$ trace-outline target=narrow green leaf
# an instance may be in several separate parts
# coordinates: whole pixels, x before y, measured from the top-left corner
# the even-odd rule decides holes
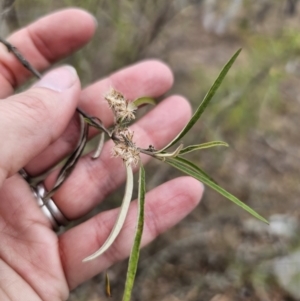
[[[139,173],[139,179],[138,202],[138,219],[134,242],[129,259],[129,263],[128,267],[124,293],[123,297],[123,301],[130,301],[131,295],[132,290],[137,269],[140,249],[140,245],[143,231],[144,221],[144,214],[145,192],[145,172],[143,167],[141,163]]]
[[[149,104],[154,105],[156,104],[155,99],[154,99],[150,97],[142,97],[140,98],[139,98],[133,101],[132,103],[137,107],[138,107],[145,104]]]
[[[176,157],[176,161],[180,162],[182,164],[187,165],[190,169],[195,170],[195,172],[201,173],[203,176],[204,177],[208,178],[211,181],[217,184],[217,182],[203,170],[199,167],[190,161],[185,159],[185,158],[178,156]],[[173,158],[169,159],[167,160],[169,161],[173,159]]]
[[[251,208],[245,204],[237,198],[231,194],[214,182],[210,180],[210,179],[203,175],[202,171],[197,171],[197,170],[196,166],[187,160],[186,160],[182,158],[179,159],[178,157],[176,158],[167,159],[165,162],[191,176],[207,185],[234,203],[239,206],[258,219],[268,224],[268,221]]]
[[[132,197],[133,187],[133,174],[132,167],[128,164],[125,163],[127,175],[127,178],[125,192],[120,210],[117,220],[109,236],[102,246],[96,252],[89,256],[84,259],[83,258],[83,262],[89,261],[94,259],[96,258],[105,252],[112,244],[113,243],[120,232],[125,221],[125,219],[127,215],[130,203]]]
[[[158,152],[161,152],[167,149],[172,146],[186,135],[186,134],[193,126],[198,120],[217,91],[228,72],[231,67],[241,51],[241,49],[239,49],[232,57],[228,62],[223,68],[219,75],[210,89],[205,96],[203,100],[190,120],[181,132],[167,145],[162,149]]]
[[[181,155],[186,154],[190,152],[198,150],[203,149],[209,148],[217,146],[224,146],[228,147],[229,146],[226,142],[218,141],[210,141],[212,142],[208,142],[196,145],[192,145],[182,149],[179,154]]]

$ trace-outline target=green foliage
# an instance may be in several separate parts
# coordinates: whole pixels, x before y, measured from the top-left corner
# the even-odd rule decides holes
[[[216,80],[207,93],[192,117],[188,123],[184,128],[168,145],[164,147],[161,151],[164,151],[173,145],[186,135],[198,120],[217,91],[232,65],[238,56],[241,51],[241,49],[239,49],[228,62],[223,68]]]
[[[202,182],[252,215],[263,222],[268,223],[268,221],[251,208],[221,187],[208,175],[200,168],[191,162],[179,156],[179,154],[184,154],[207,147],[211,147],[219,145],[228,146],[226,143],[218,141],[210,142],[203,144],[189,146],[183,149],[181,144],[173,153],[166,153],[166,150],[180,140],[184,135],[190,131],[193,126],[199,119],[219,87],[241,50],[238,50],[224,67],[192,117],[188,123],[178,136],[173,139],[168,145],[161,150],[153,152],[153,156],[158,159],[163,161],[184,173]],[[138,223],[134,242],[130,257],[123,299],[123,301],[130,301],[131,293],[137,268],[140,249],[139,248],[143,229],[144,217],[145,182],[145,176],[143,166],[140,167],[139,188],[139,206]]]
[[[145,185],[145,171],[141,163],[139,171],[139,187],[138,192],[139,190],[138,201],[138,218],[135,236],[134,241],[129,260],[128,269],[127,273],[124,293],[123,297],[123,301],[130,301],[131,295],[132,290],[137,269],[139,256],[140,245],[142,237],[143,230],[144,224],[144,208],[146,188]]]
[[[180,157],[175,157],[177,158],[171,158],[166,160],[166,163],[170,164],[170,165],[202,182],[216,191],[237,205],[258,219],[266,223],[268,223],[268,221],[248,206],[235,197],[217,184],[204,174],[203,171],[191,162],[185,159]]]
[[[218,141],[210,141],[212,142],[201,143],[203,144],[193,145],[189,146],[182,149],[179,154],[182,155],[198,150],[203,149],[205,149],[217,146],[224,146],[228,147],[229,146],[226,142]]]
[[[155,105],[155,100],[153,98],[149,97],[143,97],[139,98],[133,101],[132,103],[137,107],[142,106],[140,105],[148,104]]]

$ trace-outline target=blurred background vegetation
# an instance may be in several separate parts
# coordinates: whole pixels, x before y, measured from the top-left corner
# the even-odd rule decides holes
[[[271,221],[271,226],[265,226],[211,190],[207,188],[202,204],[182,222],[142,251],[133,300],[191,301],[202,300],[206,301],[251,300],[269,301],[274,300],[300,300],[299,209],[300,139],[300,15],[297,0],[278,1],[274,0],[106,0],[25,0],[3,0],[1,30],[4,35],[48,13],[71,6],[84,8],[95,15],[100,25],[92,41],[66,61],[76,67],[84,85],[96,80],[122,67],[147,58],[157,58],[169,64],[175,73],[175,84],[170,93],[178,93],[187,96],[195,109],[224,64],[238,48],[242,47],[243,51],[211,104],[191,133],[185,140],[185,144],[215,140],[224,140],[230,144],[230,148],[205,150],[191,157],[193,161],[202,167],[224,187]],[[69,301],[84,301],[107,300],[104,291],[104,275],[99,275],[70,294]],[[153,162],[148,167],[148,189],[180,174],[169,167]],[[121,262],[109,270],[113,294],[112,300],[120,300],[124,285],[127,262]],[[103,207],[117,206],[119,197],[117,192]]]

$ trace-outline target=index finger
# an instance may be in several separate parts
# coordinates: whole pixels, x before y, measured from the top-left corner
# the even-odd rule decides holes
[[[43,70],[47,68],[56,61],[70,54],[88,42],[94,34],[96,27],[96,22],[93,16],[83,10],[73,8],[57,12],[46,16],[40,19],[35,22],[11,35],[7,40],[14,45],[29,62],[32,66],[38,70]],[[31,73],[26,69],[21,64],[11,53],[9,53],[4,45],[0,44],[0,98],[4,98],[13,93],[14,89],[30,77]]]

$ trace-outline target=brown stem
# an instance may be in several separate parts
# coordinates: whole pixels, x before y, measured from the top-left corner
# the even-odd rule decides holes
[[[14,55],[22,65],[39,79],[42,77],[41,73],[34,68],[24,57],[18,50],[17,48],[4,39],[0,37],[0,42],[4,44],[7,48],[9,52],[13,53]],[[95,119],[99,120],[98,118],[94,117],[91,116],[79,108],[76,108],[77,113],[78,112],[87,119],[91,121],[89,124],[99,129],[99,128],[103,131],[110,137],[111,137],[111,135],[109,131],[105,128],[101,122],[96,122]]]
[[[18,49],[8,42],[2,38],[0,36],[0,42],[4,44],[7,48],[9,52],[13,53],[14,55],[24,67],[34,74],[36,77],[40,79],[42,77],[40,73],[33,67],[31,65],[21,54],[18,50]]]

